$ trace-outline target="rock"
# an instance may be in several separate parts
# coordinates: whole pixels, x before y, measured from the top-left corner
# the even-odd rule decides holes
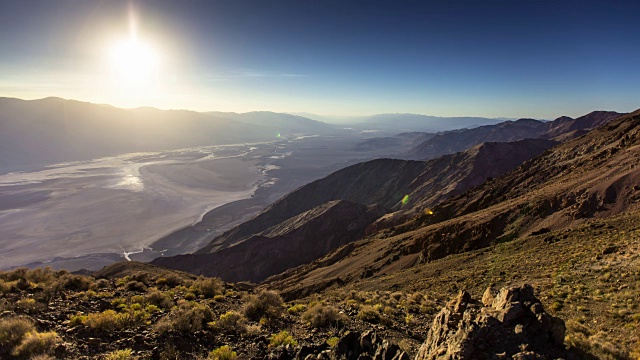
[[[339,339],[338,343],[334,349],[328,351],[326,343],[314,345],[304,345],[297,348],[297,351],[287,351],[282,348],[275,349],[266,357],[269,359],[275,359],[310,360],[314,359],[331,360],[409,360],[409,356],[395,344],[386,340],[382,340],[374,331],[368,330],[361,334],[358,332],[348,331]]]
[[[563,320],[551,316],[545,312],[540,302],[534,295],[533,289],[529,284],[521,287],[502,288],[494,299],[489,289],[485,293],[481,302],[472,300],[464,290],[443,308],[435,317],[426,339],[416,356],[415,360],[442,359],[509,359],[554,359],[565,355],[563,343],[565,328]]]

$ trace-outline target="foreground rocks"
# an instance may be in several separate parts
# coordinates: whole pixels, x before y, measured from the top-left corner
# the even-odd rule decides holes
[[[416,356],[415,360],[446,359],[555,359],[566,355],[563,343],[565,332],[565,325],[563,321],[546,313],[540,301],[535,297],[533,288],[528,284],[521,287],[504,288],[494,297],[488,288],[481,302],[473,300],[467,292],[463,291],[436,315],[426,340]]]
[[[481,301],[473,300],[467,292],[463,291],[453,299],[435,316],[426,340],[420,348],[415,360],[512,359],[519,360],[572,358],[563,345],[566,327],[563,320],[546,313],[540,301],[535,297],[533,288],[528,284],[521,287],[503,288],[494,296],[488,288]],[[271,352],[268,359],[323,360],[409,360],[410,356],[398,346],[382,338],[372,331],[360,332],[347,332],[332,349],[325,344],[313,346],[303,346],[296,349],[283,347]]]

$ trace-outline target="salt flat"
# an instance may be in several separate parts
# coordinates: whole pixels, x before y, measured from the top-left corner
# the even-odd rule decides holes
[[[0,176],[0,267],[5,268],[60,257],[74,257],[98,253],[130,254],[143,250],[155,240],[177,229],[195,223],[209,210],[220,205],[250,197],[266,176],[264,169],[259,165],[260,151],[266,151],[270,156],[277,148],[267,145],[239,145],[190,149],[166,152],[131,154],[82,162],[61,164],[36,172],[4,174]]]

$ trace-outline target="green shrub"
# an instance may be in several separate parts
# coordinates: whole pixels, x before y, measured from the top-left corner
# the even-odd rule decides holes
[[[193,332],[201,330],[204,324],[210,322],[213,318],[213,313],[206,305],[182,300],[173,308],[170,313],[161,318],[154,327],[155,331],[162,333],[174,331],[175,332]]]
[[[110,289],[111,287],[111,285],[109,281],[105,279],[100,279],[95,282],[96,289]]]
[[[197,295],[201,295],[206,298],[212,298],[216,295],[220,295],[224,293],[224,284],[220,279],[216,278],[210,278],[200,277],[195,280],[189,289],[192,292]]]
[[[61,276],[59,280],[59,286],[63,289],[77,291],[85,291],[90,289],[94,285],[93,278],[88,277],[80,275],[68,274],[64,274],[66,275]]]
[[[29,319],[21,317],[10,317],[8,318],[0,319],[0,344],[2,348],[11,349],[22,341],[26,334],[34,331],[35,330],[33,322]]]
[[[235,311],[229,311],[224,314],[222,314],[218,320],[209,324],[215,329],[225,333],[238,334],[245,333],[247,329],[246,320],[243,315]]]
[[[38,303],[35,299],[31,298],[26,298],[18,300],[15,304],[15,309],[25,312],[35,312],[43,310],[45,307],[45,305],[41,303]]]
[[[251,295],[247,297],[247,302],[244,308],[244,313],[246,317],[252,320],[257,321],[264,317],[268,319],[274,319],[280,316],[283,306],[283,301],[279,294],[273,291],[263,290],[256,295]]]
[[[280,346],[284,346],[288,345],[293,346],[297,346],[297,341],[285,330],[283,330],[278,333],[271,336],[270,341],[269,347],[272,348],[276,348]]]
[[[143,282],[133,280],[128,282],[124,285],[124,289],[127,291],[138,292],[142,292],[146,291],[147,287],[146,286]]]
[[[335,324],[344,320],[343,316],[341,316],[336,308],[331,306],[326,306],[318,303],[313,306],[303,313],[302,320],[308,323],[314,327],[324,327],[331,324]]]
[[[356,317],[360,320],[374,324],[380,323],[381,317],[379,312],[373,307],[367,305],[362,307],[358,313]]]
[[[116,350],[109,353],[105,354],[104,359],[107,360],[125,360],[134,359],[131,349],[124,349],[122,350]]]
[[[307,306],[304,304],[296,304],[291,306],[287,309],[287,313],[288,313],[291,315],[296,315],[306,310]]]
[[[78,314],[77,314],[70,317],[69,325],[72,327],[73,327],[85,324],[86,321],[88,317],[86,315]]]
[[[231,347],[227,345],[218,348],[210,352],[207,358],[207,360],[233,360],[237,358],[237,352],[233,351]]]
[[[34,331],[26,334],[19,345],[14,350],[12,354],[16,356],[27,357],[40,354],[45,354],[50,353],[61,340],[56,332],[49,332],[39,333]]]
[[[161,291],[156,290],[150,292],[145,296],[144,301],[147,304],[151,304],[164,309],[170,309],[174,304],[173,299],[167,294]]]
[[[336,347],[339,342],[340,339],[337,337],[330,337],[326,342],[329,347],[334,348]]]
[[[39,284],[45,285],[50,284],[56,281],[55,273],[49,266],[44,268],[37,268],[33,270],[26,272],[25,277],[28,281]]]
[[[84,323],[91,328],[101,331],[110,331],[123,328],[127,326],[132,323],[132,318],[131,314],[127,313],[118,313],[113,310],[107,310],[101,313],[92,313],[88,315]]]

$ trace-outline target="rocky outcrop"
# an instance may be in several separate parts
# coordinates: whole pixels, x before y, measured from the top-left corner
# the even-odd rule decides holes
[[[528,284],[521,287],[502,288],[495,297],[488,288],[481,302],[473,300],[467,292],[463,291],[436,315],[426,340],[421,347],[415,359],[419,360],[442,359],[555,359],[565,355],[564,341],[565,325],[563,321],[546,313],[540,301],[535,297],[533,288]]]

